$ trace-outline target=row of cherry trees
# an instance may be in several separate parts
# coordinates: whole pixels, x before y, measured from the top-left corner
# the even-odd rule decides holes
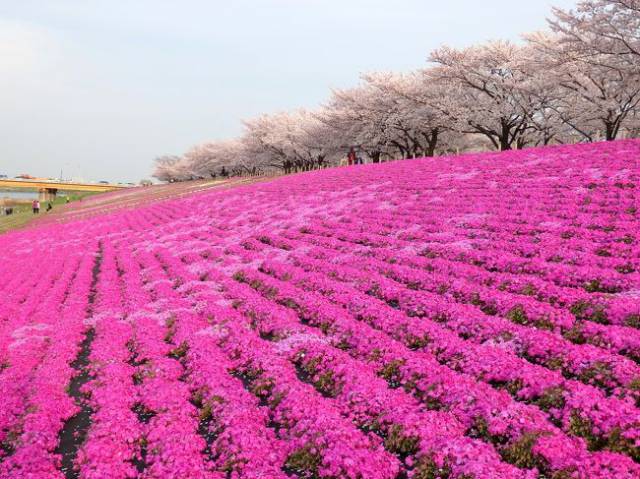
[[[486,148],[503,150],[556,143],[614,140],[622,134],[636,136],[640,130],[640,0],[584,0],[571,12],[554,8],[549,31],[526,35],[522,45],[501,41],[460,49],[443,47],[431,53],[427,68],[407,73],[380,72],[364,75],[360,85],[354,88],[333,91],[329,100],[316,111],[301,110],[265,115],[244,122],[244,132],[239,138],[197,145],[180,157],[168,156],[157,158],[155,176],[161,180],[172,181],[205,177],[263,174],[270,171],[303,171],[340,163],[351,146],[371,162],[442,154]]]

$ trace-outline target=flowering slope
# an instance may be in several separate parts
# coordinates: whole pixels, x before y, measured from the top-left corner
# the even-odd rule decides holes
[[[62,224],[45,225],[0,237],[0,478],[346,478],[351,479],[502,478],[640,478],[640,253],[638,211],[640,196],[640,142],[627,141],[349,167],[308,173],[233,189],[202,192]]]

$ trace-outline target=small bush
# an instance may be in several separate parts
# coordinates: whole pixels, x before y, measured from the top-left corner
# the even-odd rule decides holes
[[[520,378],[507,381],[494,381],[496,380],[488,381],[490,385],[497,389],[506,391],[513,396],[517,396],[518,392],[524,387],[524,382]]]
[[[529,320],[523,306],[519,305],[516,305],[508,311],[506,317],[511,321],[517,324],[524,325],[529,325]]]
[[[640,314],[631,314],[626,317],[624,321],[625,325],[631,327],[640,329]]]
[[[520,289],[520,294],[526,295],[528,296],[532,296],[532,297],[537,295],[537,291],[535,287],[531,284],[529,283],[522,287],[521,291]]]
[[[544,411],[548,412],[552,409],[563,409],[565,404],[564,394],[565,390],[559,386],[547,388],[537,399],[536,398],[533,402]]]
[[[615,380],[611,367],[608,364],[601,361],[595,361],[594,363],[581,371],[578,375],[578,379],[585,383],[597,386],[606,390],[610,389]]]
[[[481,439],[488,442],[491,442],[491,435],[489,431],[488,423],[484,417],[475,417],[472,426],[467,430],[466,434],[473,438]]]
[[[602,305],[598,305],[587,301],[579,301],[570,306],[570,312],[579,320],[586,320],[602,324],[608,324],[609,322],[606,311]]]
[[[400,369],[404,364],[404,360],[393,360],[386,364],[379,372],[380,377],[386,380],[390,387],[395,389],[401,386],[402,374]]]
[[[294,474],[300,477],[309,477],[313,478],[320,477],[318,472],[322,461],[322,456],[319,448],[312,444],[306,444],[305,446],[292,452],[287,458],[285,462],[285,471],[289,473]]]
[[[571,329],[568,330],[563,333],[563,337],[573,343],[579,345],[586,344],[587,340],[583,332],[581,323],[576,322]]]
[[[384,445],[387,450],[397,455],[403,459],[411,455],[415,455],[418,451],[419,443],[419,436],[409,436],[405,434],[402,426],[398,425],[393,425],[388,432],[387,436],[384,441]]]
[[[449,479],[451,476],[451,469],[446,463],[442,467],[438,466],[432,458],[427,456],[421,456],[416,462],[412,477],[415,479]],[[460,479],[474,479],[467,475],[462,476],[456,476]]]
[[[265,398],[271,395],[272,391],[275,386],[275,380],[267,377],[268,378],[259,378],[253,381],[251,385],[250,390],[253,394],[261,398]]]
[[[179,360],[185,357],[189,349],[188,342],[187,344],[184,340],[181,344],[169,352],[169,357],[170,357],[174,359]]]
[[[238,271],[233,274],[233,279],[237,281],[242,283],[246,283],[247,281],[246,274],[242,271]]]
[[[540,466],[541,462],[540,458],[534,454],[533,449],[540,435],[539,433],[529,432],[522,435],[520,438],[504,447],[500,452],[505,461],[516,466],[516,467],[529,469]]]
[[[623,274],[631,274],[635,272],[635,270],[634,266],[630,263],[627,263],[615,266],[615,269],[618,273]]]
[[[408,334],[405,341],[410,350],[417,350],[425,348],[430,342],[430,337],[426,334],[422,337],[411,334]]]
[[[587,282],[583,285],[584,289],[590,293],[608,293],[612,294],[620,291],[619,287],[603,285],[599,279],[595,279]]]

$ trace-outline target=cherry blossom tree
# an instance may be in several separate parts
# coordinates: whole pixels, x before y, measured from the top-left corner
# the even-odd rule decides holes
[[[279,169],[286,173],[297,171],[303,171],[326,166],[331,149],[327,142],[322,141],[322,137],[327,134],[320,120],[311,112],[304,110],[298,110],[294,112],[284,112],[271,115],[264,115],[244,122],[245,130],[242,141],[245,146],[247,154],[254,155],[265,167]]]
[[[435,50],[429,58],[436,66],[425,72],[429,79],[449,89],[449,94],[435,105],[449,118],[456,129],[464,133],[474,133],[486,136],[496,149],[507,150],[517,146],[531,126],[530,118],[537,105],[531,103],[531,97],[525,94],[522,86],[527,79],[520,66],[522,48],[511,43],[499,41],[462,49],[456,49],[445,46]]]
[[[583,59],[592,62],[596,59],[601,60],[615,58],[617,62],[622,62],[632,69],[638,70],[640,66],[639,60],[640,54],[640,0],[587,0],[579,2],[576,9],[568,11],[556,8],[553,9],[553,17],[550,21],[551,28],[562,35],[562,41],[574,51],[581,54]],[[606,55],[592,58],[593,53]]]
[[[155,158],[154,162],[154,168],[152,176],[161,181],[171,182],[174,181],[181,181],[189,179],[192,179],[192,175],[186,167],[186,162],[184,162],[182,157],[173,155],[166,155]]]
[[[549,84],[559,88],[562,94],[555,99],[554,110],[563,123],[569,126],[587,141],[593,141],[601,138],[610,141],[616,139],[627,121],[640,104],[640,71],[635,71],[628,68],[625,60],[618,60],[614,58],[603,58],[606,54],[593,52],[586,58],[563,40],[564,36],[538,33],[526,37],[538,53],[539,68],[543,71]]]
[[[229,174],[236,175],[254,175],[261,172],[260,165],[252,156],[247,154],[242,143],[239,139],[233,139],[206,143],[192,148],[184,156],[185,161],[190,165],[191,171],[200,176],[209,176],[214,178],[218,176],[225,176]]]
[[[380,93],[380,104],[384,103],[393,114],[389,119],[389,127],[405,140],[408,147],[399,149],[406,149],[414,156],[425,156],[430,157],[436,154],[439,146],[444,147],[443,140],[446,133],[450,133],[452,128],[450,119],[435,105],[447,96],[447,92],[439,85],[434,82],[430,82],[424,74],[418,71],[405,74],[388,73],[371,73],[363,77],[367,83],[376,87]]]
[[[380,95],[377,89],[369,85],[362,85],[351,89],[334,90],[329,101],[317,114],[319,121],[328,127],[331,132],[333,151],[343,151],[343,156],[346,156],[348,150],[353,147],[362,151],[375,163],[379,162],[382,156],[391,151],[388,132],[388,118],[389,114],[378,102]]]

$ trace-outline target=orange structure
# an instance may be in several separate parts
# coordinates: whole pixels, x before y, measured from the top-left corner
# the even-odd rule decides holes
[[[111,191],[130,187],[125,185],[67,182],[63,182],[34,179],[0,179],[0,188],[38,190],[40,201],[52,201],[56,197],[58,190],[69,191],[80,191],[103,192]]]

